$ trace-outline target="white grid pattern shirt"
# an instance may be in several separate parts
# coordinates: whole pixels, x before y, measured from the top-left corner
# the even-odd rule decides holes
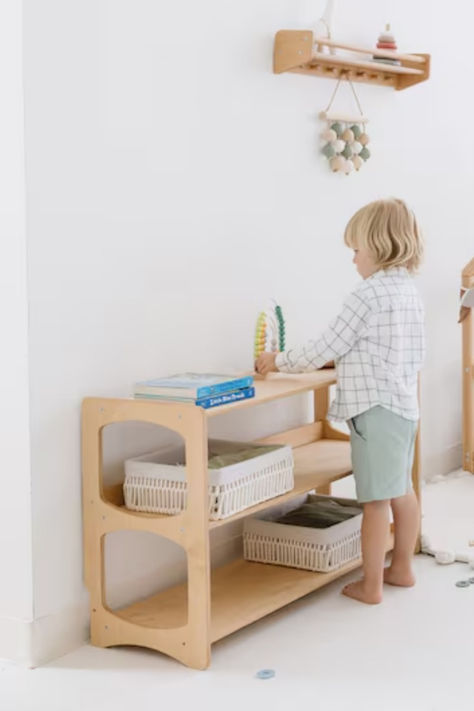
[[[417,375],[423,362],[425,350],[424,325],[424,309],[413,279],[405,268],[393,268],[385,270],[380,270],[362,282],[356,290],[349,295],[344,304],[343,309],[318,339],[310,341],[302,347],[278,354],[275,367],[284,372],[297,373],[313,371],[334,360],[336,365],[337,381],[336,397],[329,410],[328,417],[334,420],[347,420],[375,406],[380,405],[409,420],[417,420],[419,416],[417,389]]]

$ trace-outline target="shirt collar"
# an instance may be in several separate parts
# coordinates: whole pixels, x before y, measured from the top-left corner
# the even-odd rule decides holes
[[[393,276],[397,275],[398,276],[408,276],[408,269],[405,267],[391,267],[393,268],[381,269],[377,271],[365,280],[367,281],[371,279],[380,278],[387,275]]]

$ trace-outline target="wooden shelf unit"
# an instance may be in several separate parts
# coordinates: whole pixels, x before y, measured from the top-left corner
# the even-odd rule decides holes
[[[281,30],[275,35],[274,50],[274,73],[291,72],[336,79],[343,77],[355,82],[361,82],[392,87],[398,90],[404,89],[429,79],[430,69],[430,54],[407,54],[373,48],[365,48],[324,38],[314,38],[311,30]],[[370,59],[374,55],[400,60],[401,65],[394,65]],[[351,55],[341,54],[340,50],[351,52]],[[328,50],[340,51],[332,55]]]
[[[209,541],[210,530],[273,506],[314,489],[321,493],[330,493],[331,482],[351,474],[349,437],[335,429],[326,420],[330,386],[336,382],[333,369],[302,375],[272,374],[263,380],[256,379],[256,398],[208,410],[189,404],[125,398],[85,398],[82,411],[84,554],[85,581],[90,594],[91,624],[91,642],[100,647],[128,644],[148,647],[167,654],[193,668],[204,669],[209,666],[212,643],[334,580],[359,566],[361,561],[355,561],[332,573],[317,573],[238,560],[211,571]],[[208,419],[231,411],[255,406],[314,390],[315,422],[259,440],[259,442],[279,442],[292,445],[295,459],[295,487],[291,492],[252,507],[225,520],[209,521],[207,467]],[[102,470],[102,430],[106,425],[126,421],[142,421],[159,425],[178,432],[185,440],[188,484],[188,505],[186,511],[174,516],[148,514],[126,510],[120,486],[104,488]],[[188,584],[176,586],[119,610],[109,609],[105,599],[104,540],[106,535],[119,529],[146,531],[166,537],[184,548],[188,559]],[[418,460],[416,456],[413,472],[415,488],[418,493]],[[391,534],[386,549],[393,547]]]

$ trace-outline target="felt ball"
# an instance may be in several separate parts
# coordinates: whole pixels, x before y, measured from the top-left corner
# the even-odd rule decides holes
[[[346,145],[344,141],[340,139],[337,140],[332,143],[334,144],[332,144],[336,152],[336,153],[340,153],[344,150],[345,146]]]
[[[352,131],[355,140],[358,140],[362,132],[361,128],[357,125],[355,124],[351,126],[350,129]]]
[[[336,152],[332,144],[330,143],[326,143],[324,147],[322,149],[322,153],[329,159],[335,156]]]
[[[351,158],[353,154],[353,151],[349,144],[346,144],[345,148],[344,149],[341,153],[341,155],[342,155],[347,159]]]
[[[430,553],[430,543],[429,538],[425,535],[427,534],[421,534],[421,548],[422,552]]]
[[[343,127],[341,123],[337,122],[336,122],[332,124],[330,128],[336,132],[337,136],[337,137],[341,137],[341,136],[343,132]]]
[[[344,170],[345,164],[345,160],[342,156],[338,155],[330,160],[330,165],[331,169],[333,172],[337,172],[343,170]]]
[[[370,151],[364,146],[362,150],[359,154],[359,155],[365,162],[371,156]]]
[[[337,135],[335,131],[329,128],[322,133],[322,137],[325,141],[329,142],[333,142],[337,139]]]
[[[342,137],[342,139],[349,143],[353,142],[355,137],[353,131],[349,128],[348,128],[343,132]]]
[[[366,146],[369,142],[369,137],[366,133],[362,133],[358,138],[358,141],[364,146]]]
[[[363,160],[358,155],[354,155],[352,158],[352,162],[356,171],[358,171],[362,165],[363,164]]]
[[[435,552],[435,559],[437,563],[443,565],[450,564],[454,562],[456,557],[454,551],[450,550],[439,550]]]
[[[353,162],[350,160],[346,160],[345,162],[344,171],[346,174],[347,176],[354,168]]]
[[[353,152],[353,154],[359,154],[363,147],[361,143],[358,141],[353,141],[355,142],[351,143],[351,147]]]

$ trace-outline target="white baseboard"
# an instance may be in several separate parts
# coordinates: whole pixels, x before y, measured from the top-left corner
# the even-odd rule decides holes
[[[18,619],[0,618],[0,660],[17,663],[26,666],[31,666],[31,642],[32,624],[31,622]]]
[[[461,468],[463,452],[461,442],[443,451],[431,454],[423,458],[422,469],[423,480],[428,482],[438,476],[442,476]]]
[[[32,621],[27,621],[16,619],[0,619],[0,658],[18,665],[32,668],[49,662],[63,655],[84,644],[89,639],[88,609],[86,604],[79,604],[73,607],[65,609],[56,614],[51,615]]]
[[[89,640],[89,614],[88,603],[85,599],[83,602],[52,615],[45,616],[34,621],[32,637],[32,651],[31,656],[32,666],[42,665],[63,655],[81,646]]]

